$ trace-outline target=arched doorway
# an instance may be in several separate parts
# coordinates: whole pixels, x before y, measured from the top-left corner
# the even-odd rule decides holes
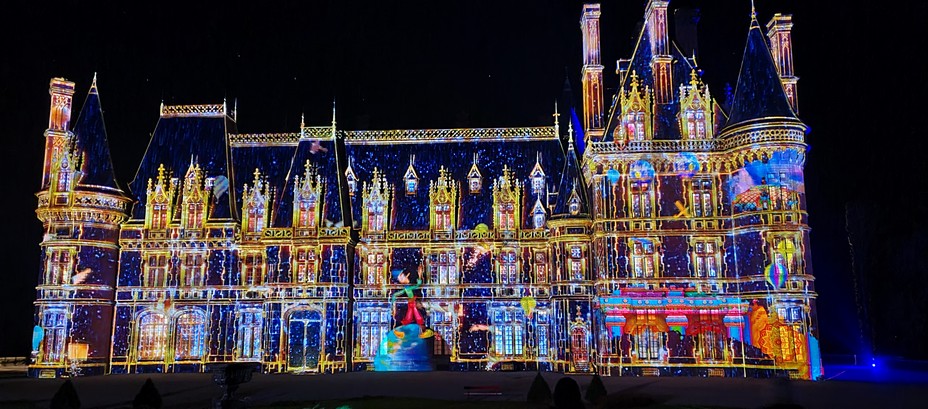
[[[290,315],[287,328],[288,353],[287,364],[287,370],[293,372],[314,372],[318,370],[319,357],[322,350],[323,329],[321,312],[314,310],[302,309],[294,312]]]
[[[588,333],[586,326],[582,325],[575,325],[570,329],[571,341],[571,358],[573,371],[580,372],[588,372],[590,369],[590,363]]]

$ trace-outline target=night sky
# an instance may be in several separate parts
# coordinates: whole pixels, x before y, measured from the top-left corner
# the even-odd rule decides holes
[[[28,356],[42,228],[34,214],[49,107],[48,84],[50,77],[64,77],[77,83],[72,119],[76,119],[95,71],[117,176],[124,187],[133,178],[157,120],[159,104],[238,103],[238,128],[241,133],[296,132],[303,112],[308,125],[329,125],[334,99],[340,129],[372,129],[527,126],[550,125],[554,100],[562,97],[566,76],[579,99],[581,56],[579,20],[582,2],[572,1],[405,1],[369,2],[304,1],[268,6],[259,1],[236,5],[221,3],[122,2],[104,6],[81,1],[51,2],[32,7],[5,5],[0,30],[0,113],[5,145],[0,163],[2,179],[4,293],[0,300],[0,356]],[[775,12],[794,14],[794,56],[801,118],[811,129],[805,175],[823,354],[875,353],[879,355],[928,359],[928,147],[923,122],[928,73],[924,53],[925,2],[852,2],[756,0],[759,21],[764,25]],[[700,9],[696,56],[714,96],[721,98],[726,83],[735,86],[749,23],[750,0],[672,0],[669,8],[692,7]],[[602,60],[605,67],[606,101],[616,92],[615,60],[631,56],[644,10],[645,0],[602,1]],[[852,232],[854,263],[847,233]],[[670,35],[676,37],[671,16]]]

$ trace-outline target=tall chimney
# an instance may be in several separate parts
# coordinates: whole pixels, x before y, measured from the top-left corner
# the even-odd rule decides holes
[[[791,33],[793,25],[791,15],[784,15],[777,12],[767,24],[767,35],[769,40],[771,52],[787,97],[794,112],[798,114],[798,107],[797,84],[799,78],[794,75],[793,66],[793,59]]]
[[[584,129],[584,135],[595,141],[601,139],[604,131],[603,82],[603,68],[600,57],[600,30],[599,19],[601,14],[600,9],[600,4],[584,4],[580,23],[583,37],[583,63],[582,74]]]

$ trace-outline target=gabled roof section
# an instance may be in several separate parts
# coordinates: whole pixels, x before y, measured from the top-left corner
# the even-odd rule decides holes
[[[228,134],[236,132],[236,124],[226,113],[225,103],[209,105],[192,105],[162,106],[160,117],[137,173],[130,185],[131,197],[136,200],[132,213],[132,219],[144,219],[147,200],[146,188],[149,179],[156,179],[160,165],[164,164],[167,178],[183,178],[189,166],[191,158],[201,167],[205,178],[216,178],[214,186],[208,219],[236,219],[238,211],[234,197],[236,191],[231,185],[233,178],[231,166],[231,156]]]
[[[764,36],[756,19],[753,15],[743,56],[741,68],[728,121],[729,126],[749,121],[772,117],[798,119],[790,106],[782,86],[776,67]]]
[[[77,120],[74,125],[72,131],[75,136],[75,144],[77,149],[83,156],[81,167],[82,176],[78,182],[78,189],[82,190],[117,191],[122,191],[116,180],[108,143],[100,98],[97,87],[95,75],[86,99]]]
[[[569,137],[568,148],[565,159],[564,169],[561,175],[561,180],[558,188],[557,197],[554,210],[552,214],[552,218],[581,218],[588,219],[590,214],[586,191],[580,166],[576,151],[573,142],[573,129],[571,124],[569,130]],[[570,206],[572,201],[576,201],[579,205],[578,211],[572,214]]]

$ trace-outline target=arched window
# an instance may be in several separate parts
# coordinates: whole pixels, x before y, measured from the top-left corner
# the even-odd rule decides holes
[[[151,360],[160,361],[164,360],[165,349],[165,345],[167,337],[167,320],[163,314],[156,312],[146,312],[138,319],[138,348],[137,346],[138,358],[141,362]]]
[[[205,314],[201,311],[197,310],[190,310],[182,313],[177,317],[174,335],[175,359],[179,361],[188,360],[198,360],[203,358],[205,354],[206,324]]]

